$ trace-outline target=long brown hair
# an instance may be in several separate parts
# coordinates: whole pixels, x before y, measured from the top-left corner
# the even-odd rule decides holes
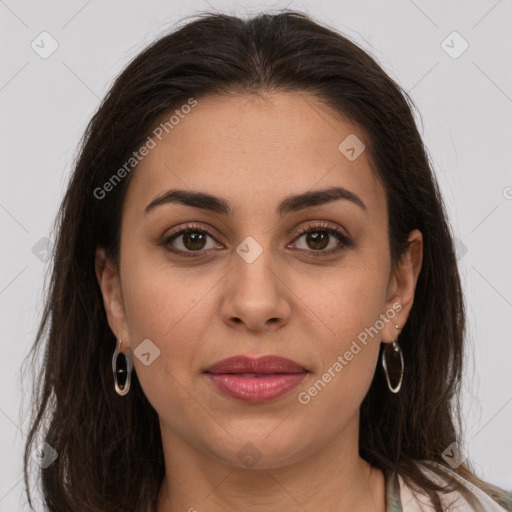
[[[418,460],[430,460],[447,467],[441,453],[460,436],[460,408],[458,397],[462,370],[465,310],[454,246],[441,195],[424,146],[413,117],[411,99],[366,52],[345,37],[301,13],[286,10],[276,14],[264,13],[246,20],[224,14],[202,13],[144,49],[120,74],[85,130],[77,160],[56,221],[55,251],[42,319],[32,350],[32,368],[39,367],[34,384],[31,424],[24,455],[25,483],[30,505],[29,463],[33,448],[44,440],[59,454],[55,461],[37,473],[47,511],[153,511],[165,468],[157,413],[148,402],[134,373],[131,392],[123,398],[114,392],[111,362],[116,340],[108,325],[94,266],[96,247],[104,247],[112,261],[118,263],[121,207],[136,165],[111,186],[105,199],[97,193],[132,156],[162,118],[191,99],[208,95],[288,91],[312,94],[357,125],[366,136],[368,153],[376,174],[385,187],[388,209],[390,255],[395,267],[406,248],[408,232],[416,228],[423,233],[424,255],[411,313],[399,337],[406,365],[401,392],[389,394],[380,366],[360,409],[360,456],[383,471],[396,471],[409,483],[430,496],[438,512],[443,512],[437,492],[444,491],[422,473]],[[454,470],[499,501],[498,489],[478,479],[467,461]],[[36,362],[36,355],[44,348],[43,359]]]

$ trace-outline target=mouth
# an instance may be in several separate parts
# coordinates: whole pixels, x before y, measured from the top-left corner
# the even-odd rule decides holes
[[[246,402],[259,403],[274,400],[288,393],[294,388],[305,378],[309,371],[298,363],[289,359],[277,356],[264,356],[256,359],[248,356],[235,356],[218,362],[208,368],[203,372],[215,390],[229,397]]]
[[[230,357],[217,362],[207,368],[204,372],[212,374],[236,374],[259,375],[279,374],[298,373],[307,372],[308,370],[296,362],[290,359],[278,356],[271,355],[255,358],[243,355],[239,355]]]

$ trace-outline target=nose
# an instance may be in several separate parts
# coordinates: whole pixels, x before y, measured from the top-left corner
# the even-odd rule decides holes
[[[221,308],[222,320],[231,327],[253,331],[270,331],[279,329],[288,323],[291,311],[290,299],[293,295],[286,283],[286,278],[272,264],[270,248],[262,252],[254,261],[250,262],[235,253],[233,257],[233,266],[224,279],[224,296]]]

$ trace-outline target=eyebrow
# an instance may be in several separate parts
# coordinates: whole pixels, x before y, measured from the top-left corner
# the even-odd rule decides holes
[[[325,189],[305,192],[301,194],[288,196],[279,204],[276,210],[277,214],[282,217],[287,214],[308,208],[325,204],[338,200],[347,200],[358,206],[367,213],[366,206],[360,197],[354,193],[342,187],[332,187]],[[215,213],[227,215],[233,215],[234,209],[232,204],[228,201],[220,197],[214,196],[204,192],[172,189],[166,192],[152,200],[144,209],[144,213],[147,214],[159,206],[171,203],[177,203],[192,207],[206,210]]]

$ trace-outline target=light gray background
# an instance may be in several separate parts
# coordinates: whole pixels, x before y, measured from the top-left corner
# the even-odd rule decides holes
[[[512,4],[511,0],[452,1],[399,0],[395,1],[318,0],[314,2],[258,3],[251,1],[104,1],[96,0],[40,1],[0,0],[1,69],[0,74],[1,135],[0,238],[0,306],[2,313],[2,349],[0,367],[0,511],[26,511],[20,453],[28,429],[20,403],[22,396],[19,367],[34,337],[40,314],[46,264],[31,249],[44,237],[54,238],[51,228],[84,127],[117,74],[146,44],[187,14],[210,9],[241,15],[285,7],[302,10],[348,35],[376,57],[387,72],[411,94],[423,118],[418,121],[447,203],[455,235],[460,240],[459,258],[468,306],[470,355],[463,389],[466,445],[481,477],[512,490],[512,371],[512,271],[512,174],[511,170],[512,112]],[[40,57],[30,45],[45,30],[58,42],[58,48],[47,60]],[[440,44],[455,30],[469,43],[468,49],[457,58],[450,57]],[[462,41],[451,38],[446,42],[457,52]]]

